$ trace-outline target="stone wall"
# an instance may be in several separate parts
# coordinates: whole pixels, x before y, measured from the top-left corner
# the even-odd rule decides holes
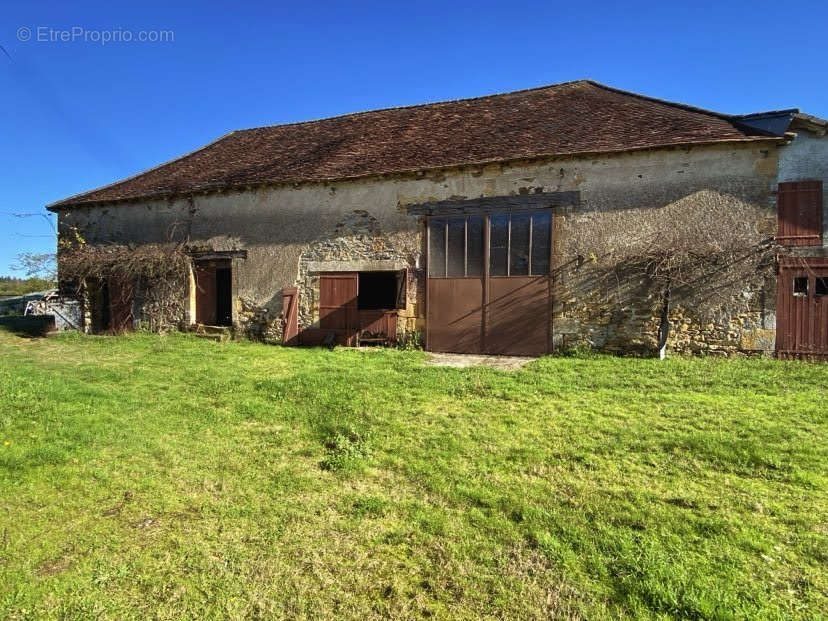
[[[794,248],[792,253],[803,256],[828,256],[828,135],[819,136],[802,129],[790,143],[780,148],[778,171],[778,182],[784,182],[810,180],[821,180],[823,184],[823,248],[803,247]]]
[[[637,197],[612,209],[587,204],[561,216],[557,225],[554,342],[556,348],[585,345],[606,351],[649,353],[657,348],[663,290],[638,271],[626,272],[618,267],[656,243],[667,249],[721,247],[756,249],[756,254],[720,269],[707,270],[692,286],[674,286],[671,297],[671,334],[667,347],[685,353],[718,352],[724,353],[772,351],[775,344],[775,275],[772,246],[762,253],[762,244],[773,237],[776,225],[771,192],[772,183],[767,175],[758,175],[752,180],[745,180],[737,190],[710,187],[679,196],[662,196],[658,203],[641,207]],[[693,281],[693,274],[684,274],[684,281]]]
[[[422,221],[406,212],[408,206],[433,201],[545,192],[578,191],[581,198],[577,208],[555,215],[555,301],[553,331],[556,348],[586,340],[598,348],[623,350],[652,347],[658,294],[635,282],[613,287],[596,275],[599,269],[611,264],[618,249],[640,241],[644,231],[653,233],[652,223],[676,222],[677,214],[702,214],[699,224],[738,209],[748,222],[756,243],[775,230],[774,194],[777,170],[777,147],[771,142],[726,144],[556,158],[336,182],[253,188],[243,192],[200,194],[181,199],[137,202],[74,209],[59,215],[59,231],[65,235],[75,225],[90,244],[183,241],[201,250],[246,251],[246,258],[233,259],[234,322],[241,334],[276,342],[281,339],[282,288],[298,286],[300,293],[300,327],[312,326],[318,318],[318,272],[376,264],[405,267],[409,274],[409,302],[400,325],[405,330],[424,328],[424,297]],[[731,290],[728,302],[706,302],[702,309],[693,299],[676,301],[676,346],[685,350],[704,349],[699,343],[735,350],[747,345],[765,348],[773,325],[761,319],[772,316],[774,297],[761,292],[775,286],[762,275]],[[181,293],[186,302],[182,322],[194,320],[193,291]],[[683,221],[693,228],[699,225],[691,219]]]
[[[635,277],[623,282],[607,291],[605,283],[597,284],[595,276],[582,272],[573,276],[567,286],[559,287],[556,305],[560,308],[553,321],[554,347],[559,350],[583,347],[617,353],[651,354],[657,350],[661,305],[661,293],[645,280]],[[669,315],[670,329],[668,347],[671,351],[690,354],[713,354],[718,355],[771,353],[775,347],[774,279],[759,273],[756,279],[727,301],[713,301],[707,306],[700,308],[683,300],[672,305]],[[589,288],[591,283],[595,287],[571,298],[573,287]]]
[[[297,284],[300,294],[299,317],[299,328],[318,327],[319,317],[319,274],[325,272],[394,271],[407,270],[407,285],[406,308],[399,311],[398,332],[400,335],[417,330],[418,303],[425,295],[420,291],[424,286],[422,270],[418,269],[421,258],[421,238],[418,230],[384,232],[378,219],[365,210],[359,209],[345,215],[330,232],[324,232],[303,250],[299,260]]]

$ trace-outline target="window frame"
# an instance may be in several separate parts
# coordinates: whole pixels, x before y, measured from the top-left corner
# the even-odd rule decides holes
[[[487,218],[493,215],[508,216],[507,231],[506,262],[506,275],[491,275],[491,263],[489,267],[489,278],[517,278],[550,277],[552,263],[551,256],[553,245],[553,228],[554,214],[552,209],[511,209],[507,210],[494,210],[486,214]],[[512,215],[529,215],[529,224],[527,254],[528,259],[527,274],[511,275],[512,259]],[[545,273],[533,273],[532,265],[534,236],[534,215],[546,214],[548,218],[549,257],[547,261],[547,269]]]
[[[554,237],[554,210],[550,208],[515,208],[513,209],[496,209],[476,213],[427,215],[425,225],[426,247],[426,265],[427,279],[485,278],[514,278],[551,277]],[[529,215],[527,255],[527,274],[512,275],[512,215]],[[491,241],[492,233],[491,220],[492,216],[505,216],[507,220],[505,266],[506,274],[496,275],[491,274]],[[463,276],[449,276],[449,221],[463,219],[464,226],[463,241]],[[478,275],[469,275],[469,218],[481,218],[483,244],[481,262],[482,272]],[[546,271],[542,273],[533,273],[533,262],[536,222],[536,217],[542,215],[547,221],[547,239],[549,256],[546,260]],[[432,259],[432,228],[436,222],[442,222],[442,266],[438,273],[434,273],[434,265]]]
[[[426,224],[427,250],[427,277],[435,279],[483,278],[485,274],[485,268],[483,258],[481,258],[481,265],[482,269],[479,275],[468,275],[469,262],[468,258],[469,250],[469,218],[480,218],[481,222],[483,242],[483,251],[485,255],[486,214],[455,214],[448,215],[428,216]],[[463,276],[449,276],[449,220],[463,220]],[[442,237],[443,249],[443,263],[440,276],[432,274],[431,238],[433,221],[443,221]]]
[[[801,297],[808,298],[810,295],[810,278],[806,275],[804,276],[794,276],[792,279],[792,295],[795,297]],[[804,289],[798,286],[804,282]]]
[[[828,296],[828,276],[815,276],[814,283],[814,288],[813,292],[814,298],[819,298]]]

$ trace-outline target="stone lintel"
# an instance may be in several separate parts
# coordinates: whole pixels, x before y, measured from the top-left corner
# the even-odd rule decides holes
[[[366,260],[328,261],[316,261],[308,262],[307,269],[309,273],[332,272],[386,271],[396,271],[406,269],[407,265],[404,261],[382,260]]]

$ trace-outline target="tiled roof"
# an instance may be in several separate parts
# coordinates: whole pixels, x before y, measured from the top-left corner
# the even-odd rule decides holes
[[[744,125],[734,117],[629,93],[586,80],[484,97],[371,111],[312,121],[234,131],[201,149],[119,182],[53,203],[50,209],[94,203],[160,197],[265,184],[315,182],[565,154],[612,152],[674,145],[767,139],[768,133]]]

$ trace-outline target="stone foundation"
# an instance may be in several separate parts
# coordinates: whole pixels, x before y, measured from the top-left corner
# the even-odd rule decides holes
[[[281,343],[283,338],[283,321],[280,313],[275,313],[266,307],[258,305],[253,301],[245,297],[241,297],[236,300],[237,306],[236,311],[237,321],[234,327],[237,334],[253,340],[276,344]]]
[[[646,283],[638,281],[619,287],[611,294],[586,277],[577,284],[570,283],[558,291],[563,294],[555,303],[558,310],[553,319],[553,341],[556,352],[581,347],[612,353],[644,355],[653,355],[657,352],[661,301],[659,293],[650,289]],[[775,316],[773,307],[767,303],[769,290],[775,286],[775,282],[769,282],[764,289],[759,280],[713,308],[695,305],[684,299],[673,300],[669,314],[670,330],[667,345],[669,351],[685,354],[736,355],[755,355],[772,354],[775,347]],[[572,289],[579,286],[582,297],[574,296]]]

